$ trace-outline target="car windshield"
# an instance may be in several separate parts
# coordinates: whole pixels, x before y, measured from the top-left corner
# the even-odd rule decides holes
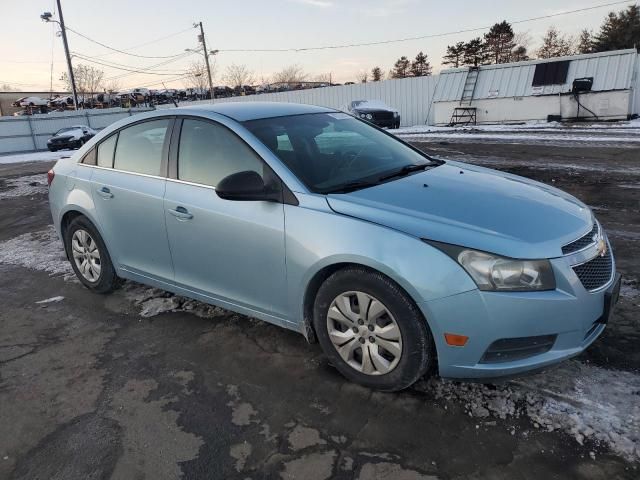
[[[439,163],[396,139],[392,136],[349,115],[336,112],[278,117],[244,122],[245,126],[257,137],[313,192],[326,193],[354,190],[378,184]]]
[[[63,133],[80,129],[80,127],[66,127],[59,130],[55,133],[55,135],[59,135]]]

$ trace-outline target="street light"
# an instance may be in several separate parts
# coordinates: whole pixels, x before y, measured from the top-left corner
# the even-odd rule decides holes
[[[66,58],[69,78],[71,84],[74,101],[74,108],[78,110],[78,100],[75,79],[68,44],[62,9],[60,2],[60,0],[57,0],[57,6],[60,21],[53,19],[52,12],[45,12],[39,16],[45,22],[55,22],[60,26]]]

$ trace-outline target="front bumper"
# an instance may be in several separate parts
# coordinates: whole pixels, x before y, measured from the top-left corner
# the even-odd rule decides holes
[[[61,142],[47,142],[47,146],[49,150],[73,149],[82,145],[80,139],[72,139],[74,140],[69,140]]]
[[[600,290],[588,293],[570,266],[578,264],[582,257],[592,255],[592,250],[577,255],[551,260],[557,283],[557,290],[541,292],[490,292],[475,290],[419,304],[429,323],[436,344],[440,376],[447,378],[485,380],[513,376],[540,370],[581,353],[598,338],[605,328],[618,295],[621,277],[615,273],[615,263],[611,280]],[[525,355],[500,357],[493,354],[496,345],[508,345],[511,354],[528,340],[532,349],[524,351]],[[468,336],[467,344],[463,347],[450,346],[445,342],[444,333],[451,333]]]

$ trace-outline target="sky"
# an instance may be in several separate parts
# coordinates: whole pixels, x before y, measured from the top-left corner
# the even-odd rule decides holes
[[[231,64],[245,65],[252,71],[256,84],[289,65],[298,64],[311,77],[330,73],[334,82],[356,81],[357,74],[379,65],[386,73],[400,56],[414,57],[420,50],[428,55],[436,72],[442,69],[441,60],[448,45],[481,35],[487,30],[372,46],[293,52],[238,52],[229,50],[248,49],[284,49],[362,43],[438,34],[487,27],[506,18],[509,22],[610,3],[615,0],[345,0],[136,0],[62,0],[63,14],[68,27],[98,42],[134,55],[161,57],[185,54],[176,58],[143,58],[111,51],[72,32],[67,33],[71,52],[99,62],[114,62],[134,71],[172,60],[153,69],[166,75],[142,74],[91,64],[104,70],[107,82],[122,89],[137,87],[163,88],[162,81],[169,88],[185,88],[184,73],[191,63],[203,60],[199,53],[186,54],[185,49],[198,49],[197,30],[192,27],[194,22],[203,21],[208,48],[220,50],[213,58],[214,84],[223,84],[224,70]],[[56,24],[42,22],[39,17],[44,11],[56,12],[54,0],[0,0],[0,11],[6,20],[0,30],[0,85],[7,84],[23,91],[49,90],[52,77],[54,91],[62,88],[61,76],[66,69],[62,39],[55,36]],[[535,50],[547,28],[553,25],[568,34],[576,35],[584,28],[597,30],[608,11],[625,9],[630,2],[558,17],[516,24],[513,30],[527,33],[531,41],[530,49]],[[91,63],[75,55],[74,65]]]

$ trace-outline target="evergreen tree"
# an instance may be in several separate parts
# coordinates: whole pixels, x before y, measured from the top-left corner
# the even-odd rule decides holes
[[[380,67],[375,66],[372,70],[371,74],[372,78],[372,81],[377,82],[382,80],[384,76],[384,74],[380,68]]]
[[[422,51],[417,54],[414,61],[411,64],[410,70],[412,75],[416,77],[425,76],[429,76],[432,72],[432,68],[429,61],[427,56]]]
[[[484,34],[484,41],[489,61],[495,64],[506,63],[511,62],[512,52],[516,45],[514,39],[515,35],[511,25],[507,22],[503,21],[492,26],[488,33]]]
[[[411,63],[409,59],[405,56],[403,56],[395,62],[394,67],[391,72],[392,78],[405,78],[409,76]]]
[[[446,54],[443,58],[442,65],[452,65],[454,69],[459,67],[463,64],[464,60],[465,46],[466,46],[465,42],[459,42],[455,44],[447,46]]]
[[[571,55],[574,53],[574,49],[572,39],[560,33],[556,27],[550,26],[542,40],[542,45],[537,52],[538,57],[544,59]]]
[[[617,13],[611,12],[605,20],[594,40],[593,45],[595,51],[599,52],[627,48],[640,47],[640,7],[637,5],[631,5],[627,9]]]
[[[578,38],[576,49],[577,53],[584,54],[591,53],[594,51],[593,40],[593,35],[591,31],[587,29],[583,29],[580,34]]]
[[[512,52],[512,60],[510,61],[517,62],[530,60],[530,57],[528,55],[527,48],[524,46],[520,45],[516,47],[515,47],[513,51]]]
[[[466,43],[464,47],[463,61],[463,65],[468,66],[474,66],[476,67],[487,63],[487,54],[484,42],[478,37]]]

